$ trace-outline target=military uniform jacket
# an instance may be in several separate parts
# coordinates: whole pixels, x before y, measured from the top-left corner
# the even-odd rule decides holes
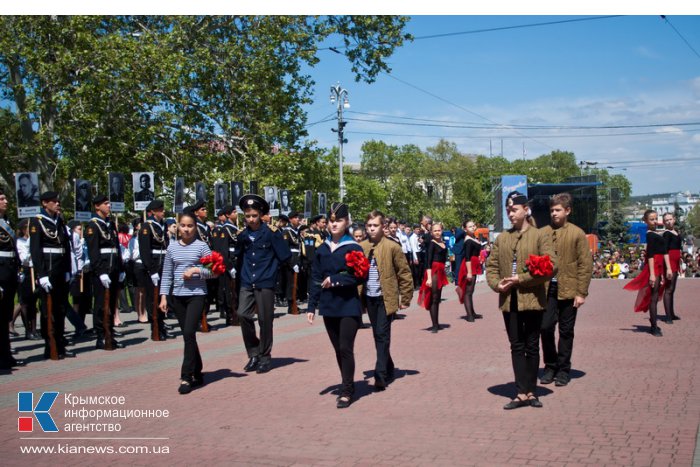
[[[6,220],[0,218],[0,282],[6,282],[11,280],[15,281],[19,265],[18,256],[16,250],[16,236],[14,231]]]
[[[29,227],[30,235],[30,252],[37,280],[43,277],[64,277],[65,273],[71,273],[71,253],[68,233],[65,225],[60,217],[54,219],[44,214],[40,214],[31,219]]]
[[[88,250],[88,255],[90,259],[91,269],[97,276],[105,274],[119,273],[124,270],[121,257],[120,248],[117,231],[115,226],[109,219],[105,220],[97,216],[91,219],[87,226],[85,237]]]
[[[238,228],[230,222],[227,222],[217,227],[212,235],[212,249],[221,254],[224,259],[225,264],[228,271],[236,267],[237,256],[238,232]]]
[[[164,225],[155,220],[155,218],[151,217],[143,224],[138,235],[139,253],[142,262],[149,275],[158,274],[162,274],[163,265],[168,244],[168,236]]]
[[[238,261],[242,287],[261,288],[273,288],[277,277],[278,269],[281,263],[287,262],[291,257],[291,252],[280,231],[273,231],[270,227],[263,223],[258,230],[253,231],[247,228],[238,235]]]
[[[202,241],[207,244],[210,248],[210,250],[212,246],[211,241],[211,236],[212,232],[208,225],[197,220],[196,223],[196,238]]]
[[[282,229],[282,235],[289,248],[292,255],[291,260],[291,265],[298,265],[300,262],[302,243],[301,238],[297,230],[289,226],[287,226]]]

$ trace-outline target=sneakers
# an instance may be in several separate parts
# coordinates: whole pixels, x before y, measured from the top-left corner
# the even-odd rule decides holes
[[[554,380],[555,376],[555,372],[553,369],[549,368],[545,368],[543,375],[540,379],[540,383],[543,384],[551,384]]]
[[[570,381],[570,376],[568,373],[559,371],[554,378],[555,387],[556,386],[560,387],[568,385]]]

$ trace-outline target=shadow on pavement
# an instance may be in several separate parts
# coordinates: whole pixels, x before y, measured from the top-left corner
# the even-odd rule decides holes
[[[634,324],[632,328],[619,328],[619,330],[623,331],[627,331],[639,333],[649,333],[651,329],[651,325],[638,325]]]
[[[228,378],[239,378],[249,376],[245,373],[239,373],[233,372],[227,368],[224,368],[213,371],[203,372],[203,377],[205,384],[209,384]]]
[[[287,358],[271,358],[271,369],[275,369],[279,368],[296,363],[308,362],[308,359],[304,359],[285,357]]]
[[[416,375],[421,373],[417,370],[411,370],[405,369],[395,368],[394,373],[394,377],[391,382],[396,381],[394,380],[400,379],[406,376],[411,376]],[[364,379],[366,380],[374,377],[374,370],[367,370],[363,371]]]
[[[489,387],[488,389],[489,393],[511,399],[515,398],[518,392],[514,382],[509,382],[511,383],[502,384]],[[538,397],[542,397],[553,393],[553,391],[545,387],[541,386],[537,386],[534,394]]]

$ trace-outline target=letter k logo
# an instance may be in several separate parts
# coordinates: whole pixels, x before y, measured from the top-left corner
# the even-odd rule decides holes
[[[18,412],[23,413],[32,413],[36,419],[43,432],[59,432],[58,428],[49,412],[55,401],[59,393],[57,392],[43,392],[35,407],[33,403],[33,392],[18,392]],[[33,417],[18,417],[18,432],[33,432]]]

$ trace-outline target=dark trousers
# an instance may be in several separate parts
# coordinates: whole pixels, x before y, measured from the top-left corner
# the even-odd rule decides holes
[[[367,311],[372,327],[376,351],[375,375],[375,380],[385,383],[389,380],[393,378],[395,366],[390,353],[391,331],[391,325],[395,315],[387,315],[383,297],[366,297]]]
[[[238,292],[237,281],[231,277],[227,272],[219,277],[219,290],[222,295],[223,308],[222,311],[225,315],[227,323],[230,324],[238,323],[237,309],[238,307]]]
[[[571,360],[574,337],[574,329],[577,313],[573,299],[559,300],[557,296],[558,287],[556,282],[551,282],[549,288],[547,306],[542,319],[541,332],[542,350],[545,367],[557,372],[569,373],[571,369]],[[555,329],[558,323],[559,334],[558,347],[555,343]]]
[[[262,363],[271,359],[271,352],[273,340],[274,296],[274,289],[255,289],[247,287],[241,287],[239,297],[239,306],[237,311],[240,321],[242,335],[246,349],[249,358],[258,357]],[[257,308],[258,321],[260,328],[260,334],[259,339],[256,334],[254,318]]]
[[[535,392],[537,384],[537,374],[539,366],[539,339],[543,312],[539,310],[517,311],[517,300],[513,292],[511,299],[511,311],[503,313],[505,326],[510,344],[512,363],[516,386],[519,394],[527,394]]]
[[[201,379],[203,366],[201,356],[196,339],[196,333],[200,322],[205,301],[205,295],[197,295],[193,296],[172,296],[170,304],[177,318],[182,333],[184,344],[184,353],[183,362],[181,368],[181,380],[191,381],[194,379]]]
[[[107,288],[106,290],[99,278],[99,274],[93,274],[93,294],[94,298],[93,311],[93,325],[98,342],[99,341],[113,338],[114,326],[114,312],[118,300],[119,288],[118,278],[119,273],[115,272],[108,275],[110,279],[108,310],[105,312],[105,299]]]
[[[42,287],[38,286],[39,295],[41,303],[41,314],[40,318],[41,334],[45,341],[45,349],[44,356],[49,357],[51,343],[54,342],[59,355],[66,353],[64,337],[66,311],[65,307],[68,302],[69,287],[64,278],[62,272],[57,275],[49,277],[52,287],[50,293],[46,293]],[[51,309],[52,319],[48,320],[48,298],[50,295],[52,303]],[[48,329],[50,324],[51,330]]]
[[[152,337],[155,330],[163,335],[165,330],[164,317],[165,314],[160,311],[159,306],[160,290],[159,286],[154,286],[150,277],[149,277],[145,287],[145,301],[144,308],[147,314],[149,323],[150,322]]]
[[[336,358],[341,374],[342,382],[340,396],[344,396],[351,397],[354,393],[354,373],[355,369],[354,350],[354,343],[356,335],[361,323],[361,316],[349,316],[347,317],[324,317],[324,324],[329,337],[335,351]]]
[[[1,281],[0,285],[3,289],[2,296],[0,300],[0,366],[10,366],[14,359],[11,354],[11,350],[9,332],[9,324],[12,319],[14,308],[14,301],[17,284],[16,275],[12,274],[10,280]]]

